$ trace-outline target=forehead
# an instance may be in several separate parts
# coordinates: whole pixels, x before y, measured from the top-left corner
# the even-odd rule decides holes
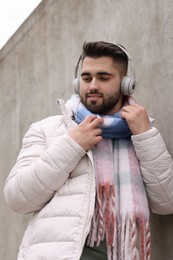
[[[112,58],[110,57],[101,57],[97,58],[85,57],[83,61],[81,71],[84,72],[84,71],[88,72],[93,71],[91,72],[107,71],[112,72],[116,70],[118,70],[117,69],[114,63]]]

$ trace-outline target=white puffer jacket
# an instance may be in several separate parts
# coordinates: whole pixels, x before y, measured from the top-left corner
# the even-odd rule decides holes
[[[23,140],[23,145],[16,164],[12,170],[5,184],[4,192],[6,200],[10,206],[15,212],[23,214],[34,212],[24,236],[20,249],[18,260],[79,260],[82,252],[86,237],[89,231],[91,219],[93,214],[95,199],[95,175],[94,171],[91,150],[87,153],[69,136],[63,122],[63,116],[55,116],[43,120],[32,125]],[[168,214],[173,213],[173,178],[172,159],[168,152],[161,136],[156,128],[152,128],[150,131],[136,136],[132,136],[132,140],[141,165],[143,177],[149,199],[151,210],[156,213],[161,214]]]

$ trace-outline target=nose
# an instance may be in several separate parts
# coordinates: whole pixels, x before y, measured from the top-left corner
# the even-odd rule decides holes
[[[95,90],[99,88],[98,83],[96,78],[92,78],[92,82],[91,80],[89,87],[89,90]]]

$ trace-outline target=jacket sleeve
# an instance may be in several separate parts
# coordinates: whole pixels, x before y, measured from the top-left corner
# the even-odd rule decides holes
[[[56,191],[65,183],[71,172],[76,166],[86,152],[67,134],[55,138],[55,141],[46,149],[46,142],[44,134],[38,122],[30,127],[23,140],[23,144],[16,163],[9,175],[4,186],[4,194],[7,202],[12,209],[16,212],[23,214],[39,210],[51,199]]]
[[[138,159],[139,159],[143,178],[149,200],[150,207],[152,212],[163,215],[169,214],[173,214],[173,163],[172,158],[167,149],[164,141],[162,137],[156,128],[152,128],[152,129],[142,134],[132,136],[132,139]]]

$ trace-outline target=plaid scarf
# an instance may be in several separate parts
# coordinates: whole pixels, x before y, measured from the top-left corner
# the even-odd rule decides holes
[[[149,215],[148,203],[142,178],[138,160],[135,153],[130,137],[131,133],[125,121],[120,118],[119,114],[117,114],[113,117],[104,117],[104,124],[102,125],[103,135],[104,139],[93,148],[94,165],[96,174],[96,189],[97,187],[95,208],[90,230],[87,240],[87,244],[92,247],[95,245],[99,246],[101,241],[106,239],[108,260],[150,260],[150,238]],[[91,114],[80,101],[78,96],[73,96],[67,103],[67,107],[71,108],[74,114],[76,122],[80,123],[87,115]]]

